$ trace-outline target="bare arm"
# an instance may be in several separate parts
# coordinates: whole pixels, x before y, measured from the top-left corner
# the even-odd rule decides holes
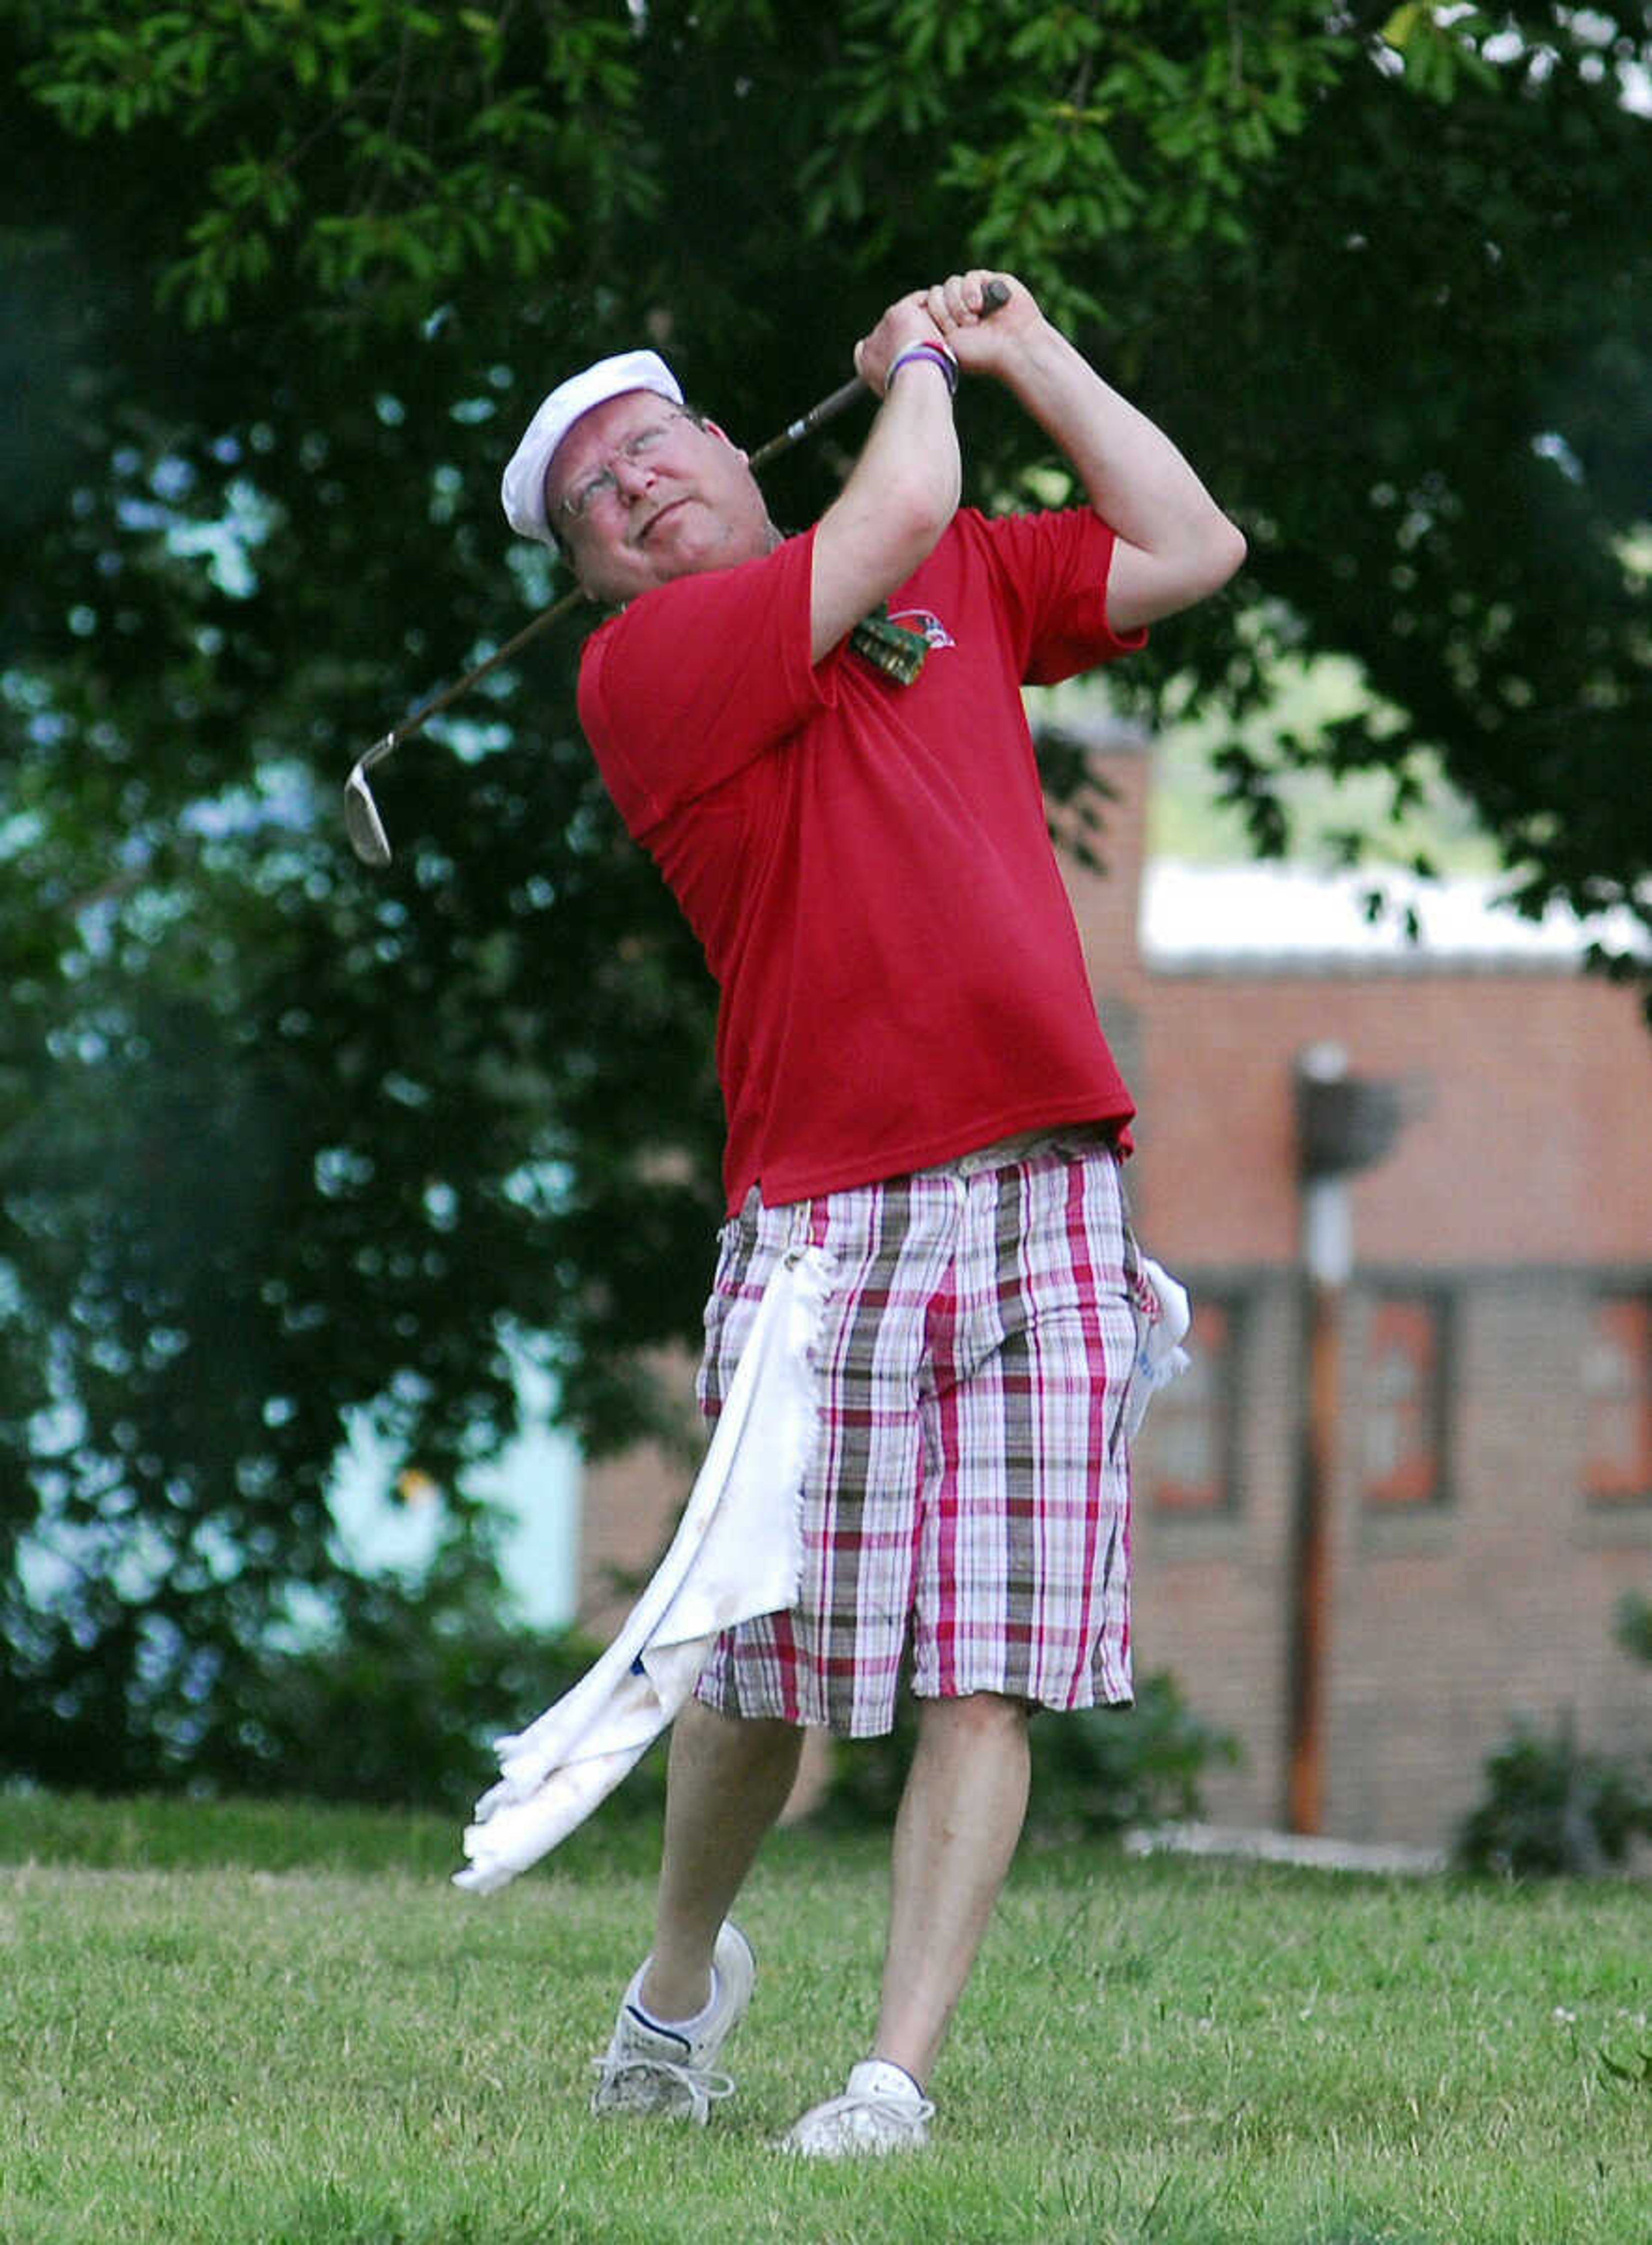
[[[1114,528],[1117,539],[1107,587],[1108,620],[1115,631],[1130,631],[1186,607],[1220,587],[1239,567],[1247,551],[1242,533],[1220,510],[1171,439],[1106,383],[1068,340],[1043,316],[1028,291],[1004,275],[1010,300],[988,320],[981,316],[982,290],[990,275],[976,271],[946,281],[935,316],[963,368],[1002,380],[1072,464],[1096,512]]]
[[[888,370],[904,348],[940,333],[927,295],[899,299],[855,350],[856,369],[883,401],[862,451],[840,494],[820,519],[813,543],[811,619],[813,661],[819,661],[912,573],[934,548],[956,509],[961,490],[961,465],[948,384],[935,366],[911,363],[887,386]]]

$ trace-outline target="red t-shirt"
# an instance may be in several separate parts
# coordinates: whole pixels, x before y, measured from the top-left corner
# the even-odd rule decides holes
[[[810,662],[811,531],[737,568],[687,576],[645,593],[592,634],[581,661],[580,717],[627,828],[653,855],[700,940],[721,996],[716,1055],[728,1121],[724,1179],[732,1212],[755,1182],[771,1206],[904,1174],[1030,1129],[1130,1117],[1134,1108],[1099,1028],[1074,921],[1050,843],[1020,684],[1054,682],[1141,646],[1109,630],[1105,600],[1113,533],[1089,509],[995,519],[965,510],[889,605],[894,619],[925,631],[931,648],[918,681],[902,688],[841,645],[818,665]]]

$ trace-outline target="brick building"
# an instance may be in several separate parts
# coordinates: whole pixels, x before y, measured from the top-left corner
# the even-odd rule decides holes
[[[1569,1713],[1585,1744],[1615,1752],[1644,1742],[1652,1726],[1652,1674],[1615,1645],[1612,1619],[1624,1593],[1652,1588],[1652,1049],[1634,993],[1581,974],[1575,933],[1530,927],[1453,889],[1419,901],[1423,942],[1372,926],[1336,885],[1273,870],[1142,866],[1150,759],[1116,740],[1098,758],[1112,791],[1100,875],[1070,864],[1069,879],[1103,1019],[1142,1109],[1130,1184],[1139,1236],[1193,1293],[1195,1369],[1155,1406],[1137,1455],[1138,1672],[1172,1669],[1196,1712],[1238,1733],[1245,1762],[1207,1783],[1208,1810],[1228,1822],[1283,1823],[1309,1732],[1322,1775],[1319,1828],[1345,1838],[1439,1843],[1479,1793],[1483,1763],[1519,1713],[1547,1724]],[[1309,1318],[1295,1100],[1299,1057],[1331,1042],[1356,1077],[1395,1086],[1403,1119],[1386,1154],[1347,1184],[1353,1267],[1329,1301],[1339,1380],[1316,1483],[1326,1530],[1312,1598],[1299,1587]],[[646,1563],[687,1476],[642,1458],[589,1476],[583,1562],[588,1587],[608,1563]],[[1315,1684],[1312,1724],[1302,1716],[1304,1676]]]

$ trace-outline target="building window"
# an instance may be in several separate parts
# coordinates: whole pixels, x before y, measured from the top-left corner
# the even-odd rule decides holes
[[[1585,1490],[1590,1502],[1615,1503],[1652,1499],[1652,1294],[1624,1293],[1600,1295],[1591,1306],[1583,1362],[1583,1385],[1587,1414]]]
[[[1438,1505],[1445,1501],[1444,1442],[1447,1304],[1438,1293],[1381,1295],[1370,1305],[1364,1361],[1362,1493],[1364,1504],[1379,1510]]]
[[[1191,1367],[1156,1395],[1144,1434],[1149,1455],[1148,1490],[1155,1510],[1180,1516],[1222,1514],[1236,1509],[1237,1384],[1235,1374],[1241,1312],[1237,1299],[1196,1293],[1188,1343]]]

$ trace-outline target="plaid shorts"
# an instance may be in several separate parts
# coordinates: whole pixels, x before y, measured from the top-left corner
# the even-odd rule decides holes
[[[798,1607],[725,1631],[701,1676],[697,1696],[721,1713],[826,1726],[846,1736],[890,1729],[904,1660],[920,1697],[989,1692],[1061,1710],[1129,1700],[1129,1473],[1120,1414],[1137,1340],[1131,1304],[1136,1263],[1114,1151],[1097,1133],[1071,1132],[1004,1145],[939,1169],[771,1211],[755,1193],[723,1231],[699,1383],[702,1410],[716,1418],[770,1273],[793,1243],[825,1247],[836,1267],[817,1358],[819,1424],[803,1500],[804,1578]]]

